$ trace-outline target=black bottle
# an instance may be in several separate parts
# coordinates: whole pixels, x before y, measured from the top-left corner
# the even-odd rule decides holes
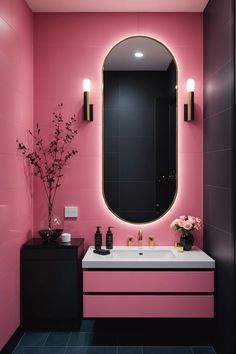
[[[97,226],[97,229],[95,235],[95,249],[101,249],[102,245],[102,235],[100,231],[100,226]]]
[[[108,249],[112,249],[113,247],[113,235],[111,231],[111,227],[108,227],[108,229],[106,235],[106,248]]]

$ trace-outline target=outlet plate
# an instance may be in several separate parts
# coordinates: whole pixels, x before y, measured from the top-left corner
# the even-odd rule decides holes
[[[78,216],[78,207],[76,206],[65,206],[64,214],[65,218],[77,218]]]

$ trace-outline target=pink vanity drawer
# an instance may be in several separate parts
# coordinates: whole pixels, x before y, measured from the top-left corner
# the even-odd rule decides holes
[[[177,292],[199,293],[203,292],[208,293],[214,292],[214,271],[83,271],[83,292],[107,292],[105,293],[113,292],[123,292],[127,293],[132,292],[147,292],[151,293],[156,292]]]
[[[213,295],[84,295],[83,313],[84,317],[130,317],[128,318],[141,317],[182,318],[214,318],[214,299]]]

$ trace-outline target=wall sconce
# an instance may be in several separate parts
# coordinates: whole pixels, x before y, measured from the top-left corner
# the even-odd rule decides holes
[[[188,101],[188,104],[184,104],[184,121],[190,121],[194,120],[194,93],[195,83],[193,79],[188,79],[187,82]]]
[[[90,104],[89,101],[90,83],[90,79],[85,78],[83,81],[84,100],[83,112],[83,116],[84,120],[89,121],[93,121],[93,104]]]

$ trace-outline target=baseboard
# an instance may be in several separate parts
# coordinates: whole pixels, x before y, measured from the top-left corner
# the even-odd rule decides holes
[[[21,338],[24,332],[24,330],[22,326],[20,325],[13,334],[5,345],[2,349],[1,354],[11,354]]]

